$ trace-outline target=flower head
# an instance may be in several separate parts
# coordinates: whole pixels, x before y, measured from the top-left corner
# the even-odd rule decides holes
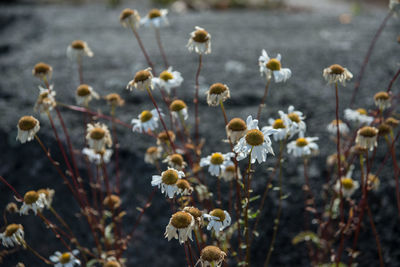
[[[163,26],[168,26],[169,24],[167,17],[168,11],[167,9],[151,9],[146,16],[147,17],[142,18],[140,22],[143,25],[148,26],[152,26],[156,28],[159,28]]]
[[[93,99],[91,98],[99,99],[99,95],[94,91],[92,87],[86,84],[83,84],[79,85],[76,91],[76,96],[75,94],[76,101],[78,105],[88,106],[89,102]]]
[[[140,16],[137,10],[134,10],[127,8],[120,13],[120,23],[121,23],[123,27],[128,28],[126,27],[138,28],[140,24]]]
[[[45,63],[41,62],[38,62],[34,67],[32,71],[32,74],[40,79],[45,79],[43,78],[50,79],[51,79],[53,68],[49,65]]]
[[[122,267],[120,263],[114,260],[110,260],[106,262],[103,266],[104,267]]]
[[[379,107],[380,110],[384,110],[390,107],[391,105],[391,98],[389,94],[389,93],[382,91],[383,92],[379,92],[374,95],[374,101],[376,106]]]
[[[52,204],[55,193],[55,190],[47,188],[41,188],[43,189],[39,189],[37,192],[39,195],[44,194],[45,201],[43,201],[46,208],[50,208]]]
[[[349,132],[350,131],[348,127],[344,122],[340,120],[337,123],[337,120],[333,120],[329,125],[328,123],[327,130],[330,134],[335,135],[337,134],[337,125],[339,125],[339,130],[340,134],[345,135],[347,135]]]
[[[232,118],[226,126],[226,133],[229,140],[234,144],[235,144],[246,134],[247,128],[246,122],[240,118]]]
[[[157,88],[165,90],[168,94],[170,94],[172,88],[176,88],[180,86],[182,83],[184,79],[182,78],[181,73],[177,71],[173,71],[173,70],[172,66],[160,73],[159,77],[153,78],[153,83]]]
[[[50,89],[44,88],[40,86],[39,87],[40,92],[34,107],[34,110],[40,113],[41,114],[46,114],[50,111],[56,106],[56,102],[55,97],[56,93],[53,89],[52,91],[52,86],[50,86]]]
[[[13,247],[17,245],[23,245],[24,243],[24,229],[22,225],[20,224],[9,224],[3,233],[0,233],[0,239],[4,247],[9,247],[9,246]]]
[[[355,110],[349,109],[345,109],[344,112],[344,116],[346,120],[356,122],[354,123],[360,124],[364,124],[368,125],[372,123],[374,119],[373,117],[366,115],[368,114],[366,110],[362,108],[360,108]]]
[[[113,151],[112,149],[104,149],[100,151],[95,150],[90,148],[85,148],[82,150],[82,154],[86,155],[88,157],[89,161],[97,165],[103,164],[102,163],[102,162],[107,163],[109,163],[112,155]]]
[[[187,44],[187,47],[190,52],[194,51],[199,54],[210,54],[211,52],[211,35],[204,29],[200,27],[196,26],[195,31],[191,32],[189,40]]]
[[[188,119],[188,115],[187,106],[185,102],[181,100],[177,99],[172,102],[169,107],[172,116],[175,121],[186,120]]]
[[[369,173],[367,177],[367,180],[368,190],[372,190],[377,191],[379,188],[380,184],[380,180],[378,176],[374,174],[370,173]]]
[[[233,181],[236,177],[236,169],[234,164],[232,163],[233,164],[228,164],[226,165],[224,170],[222,170],[221,177],[224,181],[228,182]],[[240,179],[242,178],[241,175],[239,168],[238,169],[237,171],[238,179]]]
[[[224,102],[227,100],[226,99],[230,98],[230,91],[227,85],[220,83],[216,83],[212,85],[211,85],[208,91],[206,92],[207,96],[207,104],[210,106],[216,106],[220,105],[220,102]]]
[[[152,178],[151,185],[154,186],[158,186],[158,188],[161,188],[161,192],[166,194],[169,198],[173,198],[176,193],[178,193],[179,188],[178,188],[177,184],[178,180],[185,176],[183,172],[169,167],[167,168],[169,169],[161,173],[161,177],[160,175],[153,175]]]
[[[395,16],[396,14],[397,16],[400,11],[400,1],[398,0],[390,0],[389,5],[390,10],[391,10],[395,12]]]
[[[183,170],[187,165],[187,164],[184,160],[181,154],[180,154],[174,153],[176,154],[168,155],[163,161],[163,162],[167,162],[169,166],[175,169],[179,170]]]
[[[270,126],[265,126],[261,129],[264,131],[267,131],[273,129],[276,131],[273,133],[273,137],[275,141],[281,141],[288,137],[289,132],[289,128],[288,126],[292,124],[288,121],[290,120],[286,120],[286,124],[285,121],[283,119],[279,118],[277,119],[269,119],[269,122]]]
[[[211,175],[216,176],[220,176],[223,171],[225,170],[226,166],[234,164],[233,163],[231,159],[235,156],[235,154],[231,152],[224,154],[223,154],[219,152],[216,152],[200,160],[200,166],[202,167],[209,166],[208,169]]]
[[[226,256],[226,253],[222,251],[222,250],[215,246],[207,246],[202,249],[202,250],[200,254],[200,258],[197,262],[201,264],[201,267],[212,267],[210,266],[218,267],[222,266],[223,261]]]
[[[133,89],[133,88],[137,88],[138,90],[142,90],[153,89],[153,82],[152,84],[153,75],[151,71],[151,68],[148,68],[137,72],[134,77],[134,79],[129,82],[126,88],[127,90],[128,88],[131,92]]]
[[[125,102],[121,97],[119,94],[115,93],[110,93],[104,97],[108,104],[111,106],[117,107],[118,106],[122,106],[126,103]]]
[[[43,192],[40,193],[32,190],[25,193],[22,207],[20,209],[20,215],[26,215],[29,213],[29,209],[33,211],[36,216],[37,212],[38,211],[42,211],[42,209],[46,206],[48,206],[46,196]]]
[[[157,145],[165,144],[170,145],[170,138],[172,142],[174,142],[176,137],[173,131],[168,130],[168,132],[164,131],[160,132],[157,137]]]
[[[103,205],[107,207],[111,210],[113,210],[118,209],[121,205],[121,200],[119,196],[113,194],[109,194],[111,195],[106,196],[103,201]]]
[[[68,46],[67,51],[67,57],[71,60],[78,60],[78,59],[83,57],[84,56],[93,57],[94,54],[93,53],[88,45],[85,41],[79,40],[75,40]]]
[[[96,122],[98,123],[91,123],[87,124],[87,131],[86,140],[88,141],[89,147],[97,152],[101,152],[105,150],[106,146],[111,148],[112,144],[112,141],[110,133],[107,126],[104,124],[100,123]]]
[[[344,86],[346,85],[346,81],[350,80],[353,76],[351,72],[346,68],[342,67],[343,66],[336,64],[334,64],[329,67],[324,69],[323,72],[323,76],[328,83],[329,84],[340,83]]]
[[[156,164],[157,160],[159,160],[161,157],[162,152],[162,148],[158,146],[150,146],[146,151],[144,159],[145,162],[151,164]]]
[[[385,123],[389,125],[393,128],[396,128],[399,124],[399,120],[396,119],[392,117],[390,117],[386,119],[385,122]]]
[[[183,211],[179,211],[172,215],[172,216],[166,228],[165,235],[164,233],[165,237],[169,241],[173,238],[178,239],[180,244],[182,244],[188,240],[188,239],[192,240],[192,231],[194,228],[195,224],[195,220],[193,216],[189,213]]]
[[[360,129],[357,132],[356,141],[355,139],[356,144],[363,148],[368,149],[372,151],[378,144],[377,143],[377,138],[379,130],[378,129],[374,127],[365,126]]]
[[[204,222],[203,217],[203,212],[198,209],[198,208],[192,206],[190,207],[186,207],[182,210],[192,215],[195,220],[195,222],[198,227],[202,227]]]
[[[16,140],[18,140],[22,143],[24,143],[28,141],[31,141],[39,130],[40,130],[40,126],[39,121],[32,116],[24,116],[22,117],[21,117],[17,125],[18,130],[18,134],[17,135]]]
[[[359,183],[351,178],[352,177],[342,177],[341,179],[337,181],[334,187],[334,189],[339,195],[340,191],[340,187],[342,187],[342,191],[343,197],[348,198],[350,198],[353,193],[359,188]],[[341,186],[340,184],[341,182]]]
[[[296,108],[292,105],[288,107],[288,112],[286,113],[282,111],[278,111],[279,114],[281,119],[282,119],[284,124],[287,128],[289,137],[291,137],[298,133],[302,133],[304,134],[306,130],[306,125],[304,121],[305,117],[302,112],[294,109]]]
[[[131,124],[132,122],[133,126],[132,130],[135,132],[143,132],[154,131],[158,126],[159,119],[159,115],[156,109],[150,110],[152,111],[146,110],[142,111],[141,114],[138,115],[138,119],[132,119]],[[161,115],[163,116],[162,112]]]
[[[315,142],[320,138],[316,137],[309,137],[303,138],[305,137],[299,137],[298,139],[289,143],[288,142],[287,149],[289,154],[293,154],[296,158],[297,157],[309,156],[318,151],[319,147],[318,146]]]
[[[176,184],[178,188],[178,193],[183,196],[187,196],[192,194],[193,190],[193,189],[188,181],[184,179],[179,179]]]
[[[260,72],[262,76],[265,75],[268,81],[269,80],[274,76],[274,79],[276,83],[282,82],[286,82],[291,76],[291,70],[287,68],[281,68],[281,56],[279,53],[276,58],[270,58],[265,50],[263,48],[261,56],[259,58],[259,62]]]
[[[211,230],[212,229],[217,233],[224,230],[227,227],[231,224],[231,218],[228,212],[224,210],[218,208],[213,210],[208,214],[203,214],[204,218],[208,219],[209,221],[207,228],[207,230]]]
[[[71,252],[66,252],[62,253],[58,251],[55,252],[54,255],[50,256],[50,260],[53,262],[55,267],[74,267],[75,265],[80,266],[81,264],[80,260],[76,257],[79,253],[79,251],[77,250],[73,250],[71,254]]]

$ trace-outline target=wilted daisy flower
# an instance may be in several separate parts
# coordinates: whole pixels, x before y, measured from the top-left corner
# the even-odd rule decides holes
[[[318,146],[315,142],[320,138],[316,137],[309,137],[303,138],[305,137],[301,137],[294,141],[292,141],[287,145],[288,153],[292,154],[296,157],[310,156],[312,154],[318,151],[319,147]]]
[[[52,74],[53,70],[51,66],[45,63],[41,62],[38,62],[34,67],[32,71],[32,74],[40,79],[42,79],[46,78],[47,79],[51,79]]]
[[[120,13],[120,23],[121,23],[123,27],[128,28],[126,27],[138,28],[140,24],[140,16],[136,9],[134,10],[127,8]]]
[[[160,132],[157,137],[157,145],[165,144],[170,145],[169,143],[170,141],[168,137],[168,136],[170,137],[172,142],[174,142],[176,137],[174,133],[172,131],[168,130],[168,135],[166,131]]]
[[[151,185],[154,186],[158,186],[158,188],[161,188],[161,192],[166,194],[169,198],[173,198],[176,192],[177,193],[178,192],[177,181],[183,177],[185,177],[184,172],[176,170],[172,168],[168,167],[168,170],[165,171],[161,173],[161,177],[160,175],[153,175],[152,178]]]
[[[50,260],[54,263],[54,267],[74,267],[75,265],[80,266],[81,264],[80,260],[76,257],[79,253],[79,251],[77,250],[73,250],[72,253],[68,252],[60,253],[62,252],[57,251],[53,254],[55,255],[50,256]]]
[[[187,106],[185,102],[181,100],[177,99],[172,102],[169,107],[171,112],[171,114],[174,120],[178,121],[182,120],[180,119],[186,120],[188,119],[188,115]]]
[[[158,28],[169,25],[168,19],[167,18],[168,10],[166,9],[160,9],[162,10],[156,9],[151,9],[147,15],[145,16],[147,17],[142,18],[140,22],[143,25],[148,26],[152,26]]]
[[[24,143],[32,140],[37,132],[39,131],[40,127],[39,121],[32,116],[24,116],[20,118],[20,119],[17,126],[18,130],[18,134],[17,135],[16,140],[18,140],[22,143]]]
[[[186,207],[182,210],[192,215],[195,220],[195,222],[198,227],[202,227],[203,225],[204,220],[203,219],[203,213],[197,208],[192,206],[190,207]]]
[[[122,267],[120,263],[114,260],[109,260],[111,261],[107,261],[103,266],[104,267]]]
[[[146,152],[144,157],[144,161],[147,163],[155,165],[154,164],[161,158],[162,152],[162,148],[158,146],[151,146],[153,147],[149,147]]]
[[[229,182],[235,179],[236,178],[236,174],[235,165],[233,164],[231,165],[227,165],[223,171],[222,169],[221,177],[224,181]],[[238,175],[238,179],[242,179],[240,171],[238,168],[237,175]]]
[[[342,177],[341,179],[337,181],[334,187],[334,190],[339,194],[340,194],[340,190],[341,184],[342,186],[342,193],[343,197],[348,198],[350,198],[353,193],[359,188],[359,184],[358,181],[353,180],[351,177]]]
[[[164,235],[168,240],[169,241],[173,238],[178,239],[180,243],[181,245],[189,239],[192,240],[192,231],[195,225],[195,220],[191,214],[186,212],[180,211],[179,211],[172,215],[172,216],[166,228],[165,234]]]
[[[171,89],[179,87],[182,83],[184,79],[182,78],[181,73],[177,71],[173,71],[173,67],[169,67],[168,69],[160,73],[159,77],[153,78],[153,84],[160,89],[166,90],[169,95],[171,93]]]
[[[287,68],[281,68],[281,56],[279,53],[276,58],[270,58],[265,50],[263,48],[261,56],[259,58],[259,63],[260,71],[261,75],[265,75],[268,81],[269,80],[271,79],[273,74],[276,83],[283,82],[287,81],[291,76],[291,70]]]
[[[125,102],[121,97],[119,94],[115,93],[110,93],[104,97],[107,102],[110,106],[123,106]]]
[[[183,196],[187,196],[192,194],[193,190],[193,189],[190,185],[190,184],[187,180],[183,179],[179,179],[176,184],[178,188],[178,194],[182,195]]]
[[[323,72],[323,76],[328,83],[329,84],[340,83],[344,86],[346,85],[346,81],[349,80],[353,77],[352,73],[346,68],[342,67],[343,66],[336,64],[334,64],[329,67],[324,69]]]
[[[208,214],[203,214],[204,218],[208,219],[209,221],[207,228],[207,230],[215,229],[213,230],[217,233],[218,233],[223,230],[231,224],[231,218],[228,212],[224,210],[218,208],[213,210]]]
[[[182,156],[182,155],[175,153],[176,154],[168,155],[166,159],[163,160],[164,163],[168,163],[169,166],[175,169],[179,170],[183,170],[187,165],[187,164],[184,160]]]
[[[379,92],[374,95],[374,101],[376,106],[379,107],[380,110],[384,110],[390,107],[391,105],[391,99],[390,95],[386,92],[382,91],[383,92]]]
[[[121,205],[121,200],[119,196],[113,194],[109,194],[111,195],[106,196],[103,201],[103,205],[107,207],[112,210],[115,209],[119,208]]]
[[[274,154],[272,147],[272,143],[269,136],[275,133],[275,129],[265,129],[261,132],[258,128],[258,120],[253,120],[252,116],[248,116],[247,121],[247,132],[245,136],[241,138],[237,144],[234,148],[234,152],[238,153],[237,159],[241,160],[247,157],[251,152],[251,163],[254,163],[257,159],[258,163],[265,162],[267,157],[267,153]]]
[[[210,106],[216,106],[220,105],[220,102],[225,102],[226,99],[230,98],[230,91],[227,85],[220,83],[216,83],[212,85],[211,85],[208,91],[206,92],[207,96],[207,104]]]
[[[104,124],[100,123],[96,122],[98,123],[91,123],[87,124],[87,132],[86,139],[88,142],[90,148],[98,152],[102,152],[105,148],[107,145],[107,147],[111,147],[112,145],[112,141],[110,133],[107,126]]]
[[[50,89],[44,88],[40,86],[39,87],[40,92],[34,107],[34,110],[40,113],[41,114],[45,114],[50,111],[56,106],[56,102],[55,97],[56,93],[53,89],[52,91],[52,86],[50,86]]]
[[[86,84],[82,84],[80,85],[79,85],[76,91],[76,96],[75,94],[76,101],[78,105],[88,106],[89,102],[91,101],[94,96],[95,99],[99,99],[99,95],[94,91],[92,87]]]
[[[19,212],[19,210],[17,204],[15,202],[11,202],[9,203],[8,203],[5,209],[8,213],[15,213]]]
[[[334,120],[327,126],[327,131],[331,134],[336,135],[337,133],[337,122],[338,121]],[[340,134],[345,135],[347,135],[349,132],[350,131],[348,127],[343,121],[339,120],[339,128]]]
[[[0,233],[0,239],[2,242],[3,246],[7,247],[11,246],[12,247],[18,245],[23,245],[24,243],[24,229],[22,225],[20,224],[9,224],[3,233]]]
[[[214,246],[207,246],[202,249],[202,250],[200,254],[200,258],[196,264],[200,263],[202,267],[221,267],[225,257],[226,257],[226,253],[219,249],[218,247]]]
[[[132,119],[131,124],[133,124],[133,129],[132,127],[133,132],[142,132],[153,131],[158,127],[159,117],[158,113],[156,109],[150,110],[152,111],[146,110],[142,111],[140,115],[138,115],[138,119]]]
[[[266,126],[261,129],[266,131],[267,130],[274,129],[275,131],[275,133],[273,133],[273,137],[275,141],[281,141],[285,139],[288,135],[289,130],[283,119],[279,119],[269,119],[269,124],[272,126]]]
[[[364,124],[369,125],[375,119],[372,117],[367,115],[367,111],[365,109],[361,108],[355,110],[349,109],[345,109],[344,112],[345,119],[349,121],[353,121],[359,124]]]
[[[392,127],[388,124],[384,123],[381,123],[378,127],[378,135],[381,136],[386,136],[392,132]]]
[[[27,192],[24,196],[23,204],[20,209],[20,215],[28,215],[30,209],[31,210],[35,213],[36,216],[37,211],[42,211],[46,204],[47,207],[47,202],[46,195],[43,193],[39,193],[35,191],[32,190]]]
[[[368,149],[372,151],[376,146],[377,148],[378,142],[377,144],[378,129],[374,127],[365,126],[363,127],[357,131],[357,136],[355,141],[357,145],[361,146],[363,148]]]
[[[207,186],[203,185],[204,184],[200,184],[195,186],[195,189],[197,193],[197,196],[200,202],[202,202],[211,198],[213,194],[208,190]]]
[[[390,117],[386,119],[385,122],[385,123],[389,125],[393,128],[396,128],[399,124],[399,120],[396,119],[392,117]]]
[[[234,144],[236,144],[246,133],[248,125],[247,126],[243,119],[237,118],[232,118],[226,126],[226,133],[229,140]],[[252,123],[252,120],[248,122]]]
[[[398,0],[390,0],[389,6],[390,10],[395,11],[393,12],[399,13],[400,9],[400,1]]]
[[[128,88],[131,92],[133,89],[133,88],[137,88],[139,90],[147,90],[147,88],[153,89],[153,85],[152,82],[153,76],[151,72],[152,69],[151,68],[147,68],[147,69],[139,71],[135,74],[134,79],[129,82],[126,88],[127,90]]]
[[[85,41],[79,40],[75,40],[68,46],[67,51],[67,57],[71,60],[78,60],[78,59],[83,57],[84,56],[93,57],[94,54],[93,53],[88,45]]]
[[[44,194],[45,198],[46,201],[44,203],[46,208],[50,208],[52,204],[55,192],[55,190],[47,188],[46,189],[42,188],[44,189],[39,189],[37,192],[39,195]]]
[[[302,112],[295,110],[295,107],[291,105],[291,106],[288,107],[288,112],[287,114],[282,111],[278,111],[279,114],[284,123],[288,129],[288,133],[290,137],[291,137],[297,133],[304,133],[306,130],[306,125],[304,121],[305,117]]]
[[[202,54],[210,54],[211,52],[211,35],[204,29],[200,27],[196,26],[195,31],[191,32],[189,42],[188,40],[187,47],[190,52],[194,51],[197,53],[201,55]]]
[[[368,189],[371,190],[377,191],[379,188],[380,184],[380,180],[378,176],[371,173],[369,173],[367,177],[367,181]]]
[[[204,158],[201,158],[200,165],[202,167],[209,166],[208,170],[212,176],[220,176],[222,171],[226,168],[225,167],[232,164],[231,157],[232,159],[235,155],[235,154],[231,152],[225,154],[219,153],[221,152],[216,152]]]
[[[93,149],[88,148],[84,148],[82,151],[82,154],[87,156],[87,157],[90,162],[95,164],[98,165],[102,163],[102,161],[105,163],[109,163],[112,155],[113,151],[112,149],[105,149],[101,151],[97,151]]]

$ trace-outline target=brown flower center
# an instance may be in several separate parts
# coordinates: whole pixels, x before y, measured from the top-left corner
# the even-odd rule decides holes
[[[374,100],[384,100],[384,101],[389,99],[390,97],[388,93],[386,92],[379,92],[374,95]]]
[[[329,67],[331,71],[332,74],[334,74],[338,75],[343,74],[345,70],[341,65],[337,64],[334,64]]]
[[[170,105],[170,109],[171,111],[178,112],[187,107],[184,101],[180,100],[174,100]]]
[[[211,216],[218,217],[219,219],[219,221],[223,222],[225,220],[226,216],[225,212],[221,209],[217,209],[219,208],[212,210],[210,213]]]
[[[109,261],[103,266],[106,267],[121,267],[121,265],[116,261]]]
[[[211,86],[209,89],[209,93],[212,94],[218,94],[216,95],[220,94],[224,93],[224,92],[229,89],[223,84],[221,83],[216,83],[212,85]]]
[[[192,221],[192,216],[188,213],[181,211],[179,211],[172,215],[171,222],[172,225],[176,228],[180,229],[188,227]]]
[[[399,120],[396,119],[392,117],[390,117],[386,119],[385,123],[393,127],[397,127],[399,124]]]
[[[153,19],[161,16],[161,13],[159,9],[153,9],[149,11],[148,16],[150,19]]]
[[[186,189],[190,190],[190,184],[187,180],[183,179],[179,179],[176,183],[177,187],[182,190],[185,190]]]
[[[97,140],[101,140],[105,135],[105,133],[106,133],[104,129],[97,127],[93,129],[92,129],[90,133],[90,138]]]
[[[184,211],[190,213],[194,218],[198,218],[202,216],[202,212],[197,208],[193,207],[186,207],[185,206]]]
[[[27,205],[35,203],[39,198],[39,194],[35,191],[31,190],[33,191],[28,191],[24,196],[24,203],[29,204]]]
[[[34,117],[30,116],[24,116],[19,120],[18,125],[18,126],[21,130],[26,131],[32,130],[37,124],[38,122]]]
[[[272,71],[277,71],[281,69],[281,65],[280,61],[274,58],[271,59],[267,62],[266,67]]]
[[[383,123],[378,126],[378,132],[379,130],[378,134],[381,136],[384,136],[390,133],[392,129],[392,128],[389,124]]]
[[[291,121],[298,123],[301,121],[299,115],[295,113],[289,113],[288,116]]]
[[[158,149],[156,148],[158,147],[153,146],[151,147],[149,147],[146,152],[147,154],[151,154],[156,153]]]
[[[169,134],[170,137],[173,142],[175,139],[175,135],[172,131],[168,130],[168,135],[166,131],[164,131],[158,134],[158,139],[163,142],[169,142],[168,136]]]
[[[182,166],[183,164],[183,159],[182,155],[178,154],[174,154],[170,156],[170,161],[175,164],[179,166]]]
[[[211,262],[215,262],[221,260],[221,259],[224,255],[224,254],[218,247],[214,246],[207,246],[203,248],[201,252],[201,257],[204,261]]]
[[[19,229],[23,229],[22,225],[18,224],[9,224],[6,228],[5,232],[5,236],[9,237],[16,233]]]
[[[231,172],[234,173],[235,171],[235,166],[232,165],[225,168],[226,173],[227,172]]]
[[[87,96],[91,94],[91,91],[89,85],[85,84],[82,84],[77,88],[76,93],[78,96],[83,97]]]
[[[71,43],[71,47],[75,49],[81,50],[85,49],[85,45],[86,46],[84,41],[78,40],[76,40]]]
[[[120,15],[120,20],[124,20],[133,15],[134,13],[135,12],[131,9],[127,8],[123,10]]]
[[[137,72],[134,77],[134,82],[143,82],[150,78],[151,77],[151,73],[147,70],[142,70],[138,72]]]
[[[233,118],[228,124],[228,129],[232,130],[233,131],[243,131],[247,129],[246,123],[241,119],[239,118]]]
[[[145,110],[141,112],[140,117],[140,121],[142,122],[146,122],[150,120],[153,116],[153,115],[150,111],[146,110]]]
[[[112,194],[106,197],[105,198],[103,202],[104,205],[109,207],[110,209],[114,209],[118,208],[121,204],[121,200],[119,196]]]
[[[41,62],[37,63],[34,67],[34,73],[37,74],[42,75],[46,75],[50,70],[51,72],[51,66],[45,63]]]
[[[200,29],[195,31],[194,36],[192,39],[196,42],[200,43],[204,43],[208,41],[209,39],[208,32],[202,29]]]
[[[210,162],[215,165],[221,165],[223,163],[224,159],[222,154],[220,153],[213,153],[211,157]]]
[[[162,174],[162,181],[164,184],[171,185],[175,185],[179,178],[177,171],[170,169],[165,171]]]
[[[370,138],[371,137],[375,137],[377,135],[378,131],[379,130],[374,127],[365,126],[359,130],[359,134],[364,137]]]
[[[248,131],[245,137],[247,143],[252,146],[256,146],[261,145],[264,141],[264,137],[263,133],[260,130],[254,129]]]

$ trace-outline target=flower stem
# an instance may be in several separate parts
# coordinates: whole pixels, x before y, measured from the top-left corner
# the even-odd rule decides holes
[[[161,43],[161,38],[159,28],[155,27],[154,26],[156,38],[158,46],[160,50],[160,52],[162,56],[165,67],[166,68],[168,68],[170,66],[167,59],[165,52],[163,48],[162,41]]]
[[[154,66],[154,65],[150,59],[147,53],[139,35],[136,29],[133,25],[130,25],[133,33],[135,37],[136,38],[139,45],[146,60],[148,65],[151,67],[153,72],[156,73]]]
[[[264,104],[268,94],[269,84],[270,86],[271,79],[269,79],[266,85],[263,97],[262,96],[261,104],[260,102],[257,114],[257,120],[259,120],[261,115],[261,112],[263,108],[266,105]]]
[[[198,67],[195,78],[195,96],[193,101],[195,105],[195,143],[197,147],[199,144],[199,126],[200,120],[199,115],[198,104],[199,86],[199,77],[202,65],[202,54],[200,54],[199,57],[199,62]]]
[[[246,265],[244,266],[250,266],[250,238],[249,231],[248,214],[250,199],[250,193],[251,173],[251,165],[252,167],[251,161],[251,157],[254,146],[253,148],[253,145],[249,153],[249,157],[248,166],[246,171],[247,175],[246,192],[246,203],[244,215],[244,224],[245,224],[244,228],[246,243]]]

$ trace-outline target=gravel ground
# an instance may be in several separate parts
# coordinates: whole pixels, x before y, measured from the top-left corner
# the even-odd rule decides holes
[[[327,134],[324,126],[334,118],[334,92],[322,79],[322,69],[334,63],[340,63],[356,74],[375,31],[385,16],[386,10],[366,8],[348,24],[340,24],[338,17],[345,12],[350,12],[349,5],[333,2],[319,6],[312,5],[313,1],[306,1],[306,8],[269,11],[243,10],[176,14],[172,12],[169,16],[171,26],[162,30],[161,34],[169,60],[177,70],[181,71],[185,81],[178,95],[190,104],[193,94],[196,56],[188,53],[185,47],[189,34],[197,24],[205,28],[212,34],[213,53],[205,57],[201,74],[202,92],[213,82],[225,82],[231,89],[231,98],[226,104],[229,117],[245,117],[256,112],[256,108],[263,93],[264,83],[258,72],[257,59],[263,48],[273,55],[280,52],[283,56],[283,67],[290,67],[294,76],[285,84],[272,84],[260,125],[265,125],[268,118],[276,115],[278,110],[293,105],[307,115],[309,136],[320,136],[321,154],[311,161],[310,172],[313,191],[318,193],[326,175],[325,156],[335,149]],[[33,113],[32,109],[37,93],[37,81],[31,76],[31,69],[39,60],[52,64],[54,71],[53,80],[59,102],[74,103],[74,92],[78,82],[76,67],[67,60],[65,53],[67,45],[75,39],[87,40],[96,57],[84,61],[84,80],[102,95],[116,91],[126,99],[126,105],[118,113],[119,119],[128,122],[142,110],[152,108],[144,92],[129,93],[124,88],[135,72],[147,66],[136,42],[130,32],[119,25],[118,19],[121,8],[109,9],[99,3],[81,6],[59,5],[9,5],[0,7],[0,67],[2,75],[0,82],[0,146],[2,150],[0,172],[20,192],[50,185],[56,189],[55,205],[77,232],[82,241],[88,239],[87,225],[75,225],[77,208],[37,145],[33,142],[23,145],[16,143],[16,123],[20,116]],[[183,249],[174,242],[163,240],[163,231],[170,215],[167,204],[158,193],[152,206],[143,218],[143,224],[126,255],[129,259],[129,266],[184,266]],[[303,229],[297,218],[303,217],[302,173],[301,162],[290,159],[284,171],[284,190],[291,193],[284,202],[281,226],[272,262],[273,266],[308,266],[308,259],[303,247],[291,245],[291,239]],[[134,134],[129,130],[120,128],[123,187],[122,198],[127,207],[142,206],[150,191],[150,177],[156,170],[142,162],[143,153],[152,142],[151,138]],[[400,23],[398,19],[391,19],[377,44],[357,99],[359,106],[373,108],[372,97],[373,93],[386,87],[398,66],[400,47],[396,40]],[[396,217],[393,176],[389,166],[384,174],[380,191],[370,199],[373,213],[382,241],[386,266],[400,266],[400,256],[398,236],[400,230]],[[203,96],[200,105],[202,126],[201,133],[207,140],[205,154],[217,150],[228,151],[228,146],[220,142],[224,137],[224,122],[219,110],[208,107]],[[62,247],[35,217],[24,218],[27,240],[46,256]],[[368,229],[362,232],[360,266],[378,266],[378,261],[373,236]],[[65,110],[65,118],[77,149],[83,145],[82,116]],[[271,194],[268,200],[268,207],[262,215],[260,235],[271,237],[273,218],[276,212],[277,194]],[[162,64],[152,30],[139,29],[144,42],[159,71]],[[258,238],[252,250],[254,266],[261,266],[266,254],[269,238]],[[29,253],[18,253],[5,258],[4,266],[14,266],[18,260],[23,260],[27,266],[41,266]],[[51,149],[55,158],[61,160],[47,121],[43,120],[40,136]],[[255,194],[261,193],[266,180],[265,172],[270,163],[260,166],[260,175],[254,182]],[[348,87],[340,90],[341,107],[348,107],[353,85],[351,81]],[[1,185],[0,203],[2,207],[12,199],[12,194]],[[138,212],[131,207],[126,218],[126,228],[131,227]],[[146,1],[125,6],[137,8],[143,15],[148,8]],[[95,107],[106,109],[104,102],[100,100]],[[17,215],[10,220],[21,221]],[[393,90],[400,89],[397,82]]]

